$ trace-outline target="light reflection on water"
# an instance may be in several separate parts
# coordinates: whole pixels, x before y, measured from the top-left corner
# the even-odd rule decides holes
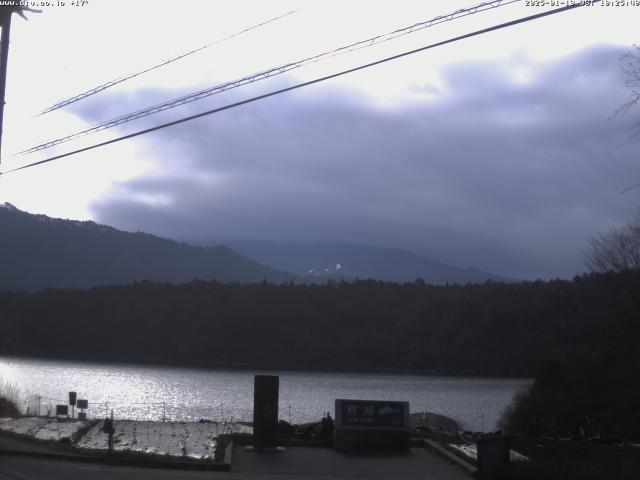
[[[528,385],[531,381],[523,379],[480,378],[383,374],[270,371],[212,370],[151,366],[101,364],[30,359],[15,359],[0,357],[0,381],[18,386],[24,399],[30,395],[42,395],[43,414],[47,404],[66,403],[68,391],[78,391],[78,398],[89,399],[89,416],[102,416],[113,408],[115,417],[145,420],[159,420],[165,417],[169,420],[197,421],[201,418],[247,420],[252,420],[253,382],[254,373],[280,375],[280,418],[297,423],[320,420],[324,412],[333,412],[335,398],[350,398],[409,401],[411,411],[429,411],[449,416],[460,422],[464,428],[474,430],[493,429],[502,411],[510,402],[516,392]]]

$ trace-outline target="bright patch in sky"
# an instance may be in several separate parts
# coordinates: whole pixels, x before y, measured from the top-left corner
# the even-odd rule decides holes
[[[632,199],[615,197],[624,186],[630,152],[622,137],[587,146],[587,139],[608,128],[623,133],[633,122],[631,117],[606,121],[626,97],[616,58],[638,40],[637,29],[640,7],[592,7],[582,8],[447,45],[220,114],[0,177],[0,199],[28,211],[66,218],[91,219],[130,229],[147,229],[169,236],[234,235],[259,238],[281,235],[293,239],[311,235],[308,225],[322,225],[334,241],[349,240],[401,247],[455,261],[462,251],[500,238],[543,246],[539,231],[559,229],[557,236],[573,263],[556,272],[564,276],[576,271],[580,235],[618,223],[628,216]],[[27,156],[10,154],[170,99],[382,34],[480,3],[471,1],[391,2],[320,0],[300,2],[288,0],[221,2],[198,0],[179,5],[167,0],[91,0],[83,7],[50,7],[24,21],[13,18],[0,172],[145,128],[397,54],[486,27],[544,11],[519,2],[428,28],[384,43],[302,67],[291,72]],[[56,102],[294,10],[293,14],[114,87],[68,107],[38,117],[37,113]],[[553,274],[553,267],[540,271],[523,266],[510,270],[480,251],[459,261],[488,270],[518,276]],[[570,181],[585,186],[584,197],[563,197],[553,174],[544,175],[551,157]],[[564,113],[567,126],[588,120],[592,121],[561,145],[547,125]],[[564,221],[550,222],[561,209],[590,212],[577,230]],[[443,237],[458,238],[457,254],[443,241],[428,245],[425,226],[442,226]],[[342,225],[322,211],[334,196],[341,198]],[[589,203],[588,194],[599,188],[612,192],[598,208],[573,202]],[[168,217],[155,220],[140,206],[159,212],[189,212],[173,224]],[[514,258],[528,258],[531,266],[549,254],[530,250],[513,254]],[[507,202],[497,194],[510,189],[511,181],[525,182]],[[590,59],[611,54],[607,65],[586,71]],[[493,205],[519,205],[524,210],[504,212]],[[482,173],[466,178],[481,163],[487,166]],[[549,110],[550,105],[569,105],[563,112]],[[487,193],[476,193],[470,204],[462,200],[477,189]],[[278,220],[291,229],[273,229]],[[571,96],[582,91],[590,93],[576,100]],[[596,88],[592,73],[601,69]],[[377,187],[380,175],[389,181]],[[362,227],[379,223],[376,231]],[[611,179],[602,179],[603,167]],[[465,144],[464,156],[456,150]]]

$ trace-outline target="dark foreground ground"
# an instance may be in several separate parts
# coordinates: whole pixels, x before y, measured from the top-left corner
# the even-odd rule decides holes
[[[237,480],[262,478],[278,480],[305,479],[360,479],[364,478],[381,479],[421,479],[428,478],[434,480],[467,480],[471,478],[446,462],[422,449],[412,449],[411,453],[398,456],[350,457],[339,454],[330,449],[311,447],[292,447],[281,453],[255,453],[245,452],[241,446],[235,449],[236,459],[230,472],[175,470],[94,464],[61,460],[42,459],[19,456],[0,456],[0,480],[30,480],[43,479],[52,480],[121,479],[142,480],[183,478],[187,479],[224,478]]]
[[[33,455],[54,454],[58,450],[21,439],[4,436],[0,437],[0,480],[87,480],[128,479],[132,480],[225,478],[234,480],[255,479],[270,479],[279,480],[308,479],[400,479],[467,480],[469,476],[449,462],[423,448],[413,447],[409,453],[397,454],[348,455],[339,453],[328,447],[286,447],[283,452],[269,453],[246,452],[243,446],[237,445],[232,449],[231,472],[209,471],[197,471],[100,464],[86,461],[78,455],[68,459],[40,458]],[[22,451],[17,454],[2,454],[2,450]]]
[[[540,479],[555,480],[640,480],[640,448],[633,446],[621,444],[609,444],[592,441],[574,441],[547,439],[512,438],[510,447],[531,458],[532,462],[518,462],[513,464],[512,480],[535,480]]]
[[[261,478],[276,479],[375,479],[409,479],[460,480],[472,478],[459,462],[455,464],[433,448],[412,447],[410,453],[341,454],[325,446],[287,446],[282,453],[260,453],[245,451],[244,447],[236,442],[231,450],[231,471],[198,471],[134,466],[127,461],[100,463],[78,454],[43,443],[4,434],[0,436],[0,480],[73,479],[126,479],[139,480],[161,478],[208,478],[253,479]],[[610,480],[640,480],[640,447],[626,444],[610,444],[592,441],[572,441],[543,438],[515,438],[510,439],[512,449],[530,458],[530,462],[512,462],[511,480]],[[444,432],[437,435],[428,434],[426,439],[445,445],[453,441],[453,437]],[[411,444],[419,445],[418,439]],[[48,458],[58,454],[59,458]]]

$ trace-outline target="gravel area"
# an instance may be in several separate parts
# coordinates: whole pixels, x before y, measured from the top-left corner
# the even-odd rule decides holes
[[[10,432],[35,438],[40,440],[59,441],[67,441],[75,433],[86,425],[86,422],[59,420],[53,418],[35,417],[23,417],[14,419],[10,418],[0,418],[0,430]]]
[[[186,422],[154,422],[148,421],[114,420],[114,450],[124,452],[133,452],[181,457],[186,457],[202,460],[211,460],[215,457],[216,437],[224,432],[250,433],[251,429],[239,424],[204,423]],[[108,446],[108,435],[102,432],[102,422],[99,422],[77,441],[77,447],[94,450],[106,450]]]

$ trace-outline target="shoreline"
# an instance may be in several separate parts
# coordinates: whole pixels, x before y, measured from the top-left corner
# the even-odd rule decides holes
[[[496,379],[533,380],[534,374],[519,374],[495,372],[491,373],[482,373],[466,371],[442,371],[392,368],[388,369],[373,367],[362,367],[358,368],[348,367],[280,364],[273,364],[269,365],[238,362],[230,362],[211,364],[185,363],[180,365],[160,362],[147,362],[135,360],[127,360],[117,361],[46,356],[14,355],[0,352],[0,361],[36,361],[70,363],[80,362],[90,364],[112,366],[143,367],[152,367],[176,369],[188,369],[210,371],[216,371],[225,370],[237,372],[268,372],[321,373],[334,374],[338,373],[347,374],[395,375],[408,376],[443,377],[485,379]]]

